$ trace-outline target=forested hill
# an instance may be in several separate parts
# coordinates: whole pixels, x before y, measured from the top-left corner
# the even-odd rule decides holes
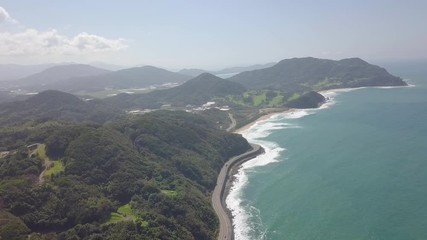
[[[247,151],[250,147],[245,139],[240,136],[215,129],[213,125],[203,117],[182,112],[168,112],[160,111],[131,119],[104,125],[70,124],[66,123],[30,128],[20,131],[4,128],[0,128],[0,166],[0,216],[1,220],[0,235],[4,239],[186,239],[215,239],[218,226],[218,221],[212,208],[210,195],[215,185],[217,175],[222,165],[229,157]],[[40,143],[39,147],[29,149],[25,146],[34,143]],[[43,172],[47,160],[50,164],[49,170]]]
[[[238,83],[236,83],[220,78],[208,73],[203,73],[179,86],[168,89],[155,91],[145,94],[122,94],[105,100],[110,103],[122,107],[132,107],[136,106],[148,108],[157,108],[164,104],[170,104],[174,106],[199,105],[203,104],[215,97],[224,97],[228,95],[236,95],[241,94],[245,91],[245,87]]]
[[[250,89],[266,89],[285,90],[288,92],[297,92],[315,90],[315,91],[336,88],[348,88],[370,86],[403,86],[407,85],[401,78],[391,75],[383,68],[368,63],[359,58],[352,58],[336,61],[332,60],[320,59],[308,57],[309,58],[296,58],[283,60],[273,66],[268,68],[240,73],[228,79],[241,84]]]
[[[53,90],[48,90],[35,95],[25,100],[0,104],[0,126],[18,126],[24,124],[35,124],[45,122],[51,120],[55,120],[69,122],[80,122],[85,121],[90,122],[101,123],[115,118],[119,115],[120,111],[109,106],[101,101],[96,100],[84,101],[71,94]]]

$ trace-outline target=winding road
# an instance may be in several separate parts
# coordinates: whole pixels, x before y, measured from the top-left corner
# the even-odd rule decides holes
[[[225,192],[227,184],[231,184],[229,181],[232,175],[234,168],[239,166],[240,164],[253,158],[265,152],[261,145],[251,144],[252,148],[251,150],[240,155],[234,157],[230,159],[225,163],[220,172],[217,179],[217,184],[213,192],[212,197],[212,205],[219,219],[220,227],[218,237],[219,240],[230,240],[234,239],[233,227],[231,218],[226,207],[225,200]]]

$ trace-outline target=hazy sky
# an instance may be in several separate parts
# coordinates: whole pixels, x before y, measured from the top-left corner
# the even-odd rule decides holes
[[[274,1],[264,0],[217,0],[213,1],[201,0],[154,0],[150,1],[136,0],[115,1],[111,0],[39,0],[35,1],[21,0],[1,0],[0,5],[0,63],[13,63],[26,64],[60,62],[79,62],[86,63],[96,61],[124,65],[135,65],[146,64],[170,68],[195,67],[214,69],[229,66],[235,66],[276,61],[286,58],[310,56],[324,58],[338,59],[357,56],[372,61],[378,61],[398,59],[427,59],[427,0],[291,0]]]

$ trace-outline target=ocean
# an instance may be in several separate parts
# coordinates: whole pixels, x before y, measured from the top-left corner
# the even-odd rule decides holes
[[[261,144],[267,150],[265,154],[243,164],[237,175],[231,191],[226,200],[227,206],[232,211],[236,240],[256,239],[281,240],[347,240],[356,239],[360,240],[427,239],[427,71],[420,71],[415,74],[399,75],[399,71],[393,73],[405,79],[410,75],[409,83],[416,86],[393,88],[365,88],[353,90],[330,91],[324,94],[331,100],[319,109],[299,110],[294,112],[278,114],[267,120],[258,122],[242,133],[251,142]]]

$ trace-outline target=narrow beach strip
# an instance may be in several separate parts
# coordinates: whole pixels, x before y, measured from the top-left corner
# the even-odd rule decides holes
[[[259,145],[255,144],[251,144],[252,148],[251,150],[240,155],[234,157],[230,159],[225,163],[220,172],[217,179],[217,184],[213,192],[212,197],[212,205],[219,219],[220,226],[219,230],[218,239],[221,240],[230,240],[234,239],[234,234],[232,222],[232,218],[230,213],[226,206],[225,201],[227,189],[231,186],[231,181],[233,173],[242,163],[254,158],[260,154],[264,153],[264,149]]]
[[[233,175],[237,172],[238,168],[245,162],[250,160],[264,153],[264,149],[260,145],[256,144],[251,144],[252,148],[250,151],[234,157],[230,159],[225,163],[220,172],[217,179],[217,183],[212,195],[212,205],[218,217],[220,225],[218,237],[219,240],[234,240],[234,227],[232,223],[232,215],[230,211],[226,205],[226,198],[229,191],[232,186]],[[284,111],[272,112],[264,115],[260,117],[254,121],[245,125],[234,131],[234,133],[240,134],[245,130],[249,128],[253,125],[260,121],[266,120],[275,115],[288,112],[293,111],[293,109],[288,109]],[[236,123],[232,124],[234,129]]]

